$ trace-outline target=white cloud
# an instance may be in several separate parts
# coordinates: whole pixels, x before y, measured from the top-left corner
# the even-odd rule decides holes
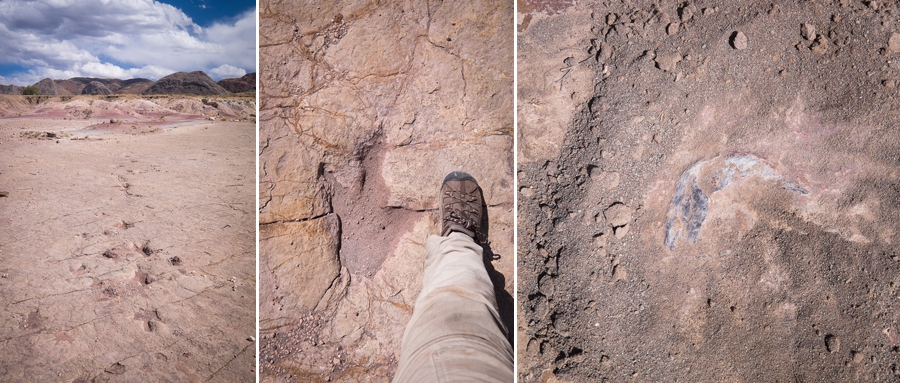
[[[215,77],[224,78],[229,78],[240,77],[248,73],[243,69],[239,68],[226,64],[219,67],[210,70],[209,74]]]
[[[27,72],[1,77],[0,81],[11,81],[18,85],[32,84],[32,79],[40,76],[61,79],[78,76],[127,78],[138,77],[157,79],[173,72],[203,70],[216,79],[230,77],[239,72],[255,71],[255,34],[256,22],[255,11],[246,12],[228,23],[216,23],[203,29],[177,8],[152,0],[109,1],[105,0],[3,0],[0,6],[0,64],[12,64],[30,68]]]

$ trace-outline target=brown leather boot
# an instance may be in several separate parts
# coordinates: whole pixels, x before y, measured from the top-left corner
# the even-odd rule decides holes
[[[459,232],[468,235],[474,239],[479,230],[482,218],[483,195],[480,188],[474,178],[467,173],[455,171],[448,174],[443,180],[440,193],[440,212],[442,224],[441,236],[447,236],[452,232]]]

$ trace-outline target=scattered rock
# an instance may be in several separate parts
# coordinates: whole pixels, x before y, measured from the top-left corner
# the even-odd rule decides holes
[[[180,257],[176,256],[169,258],[169,260],[170,264],[174,266],[178,266],[182,264],[182,261]]]
[[[677,53],[672,53],[674,54],[669,54],[657,56],[656,60],[656,64],[657,68],[667,72],[671,72],[675,70],[677,63],[682,60],[682,56]]]
[[[731,39],[731,43],[732,47],[738,50],[745,50],[748,46],[748,40],[745,34],[739,31],[737,31],[732,34]]]
[[[900,34],[896,33],[892,33],[888,41],[888,48],[889,48],[891,52],[896,53],[900,52]]]
[[[0,191],[0,197],[8,197],[9,193],[10,192],[4,191]]]
[[[827,350],[832,353],[839,352],[841,343],[839,338],[837,336],[830,334],[826,334],[824,338],[825,345]]]
[[[815,39],[816,35],[816,29],[814,25],[808,23],[804,23],[801,27],[801,34],[804,39],[812,41],[811,40]]]
[[[614,282],[616,281],[623,280],[627,279],[627,273],[625,269],[621,264],[613,265],[612,278]]]
[[[823,55],[827,52],[828,48],[829,42],[823,35],[819,35],[814,42],[810,49],[814,54],[819,55]]]
[[[676,34],[679,30],[679,23],[675,22],[676,23],[671,23],[668,25],[666,30],[668,35],[672,35]]]
[[[127,369],[125,365],[122,364],[117,362],[111,366],[106,369],[105,368],[105,372],[115,375],[121,375],[125,373]]]
[[[685,22],[691,19],[693,15],[693,11],[691,6],[685,5],[680,10],[680,21]]]
[[[632,209],[620,202],[616,202],[605,209],[603,214],[609,224],[614,227],[624,226],[631,222],[632,216]]]

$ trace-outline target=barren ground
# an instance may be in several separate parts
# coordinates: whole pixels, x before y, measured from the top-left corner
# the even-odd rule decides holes
[[[254,324],[255,320],[254,147],[253,100],[218,100],[241,108],[235,113],[206,108],[200,99],[76,97],[72,99],[8,97],[1,99],[0,142],[0,268],[0,375],[6,381],[110,382],[183,381],[253,381],[255,360]],[[175,110],[173,104],[195,109]]]
[[[545,1],[523,1],[519,8],[519,291],[519,376],[522,381],[796,381],[897,381],[900,377],[898,218],[900,211],[900,142],[897,79],[900,68],[900,9],[894,2],[843,0],[839,1],[755,2],[578,2],[577,6]]]

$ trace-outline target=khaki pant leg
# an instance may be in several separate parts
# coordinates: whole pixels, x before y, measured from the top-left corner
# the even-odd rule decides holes
[[[465,234],[452,233],[446,237],[434,235],[428,237],[425,246],[426,253],[423,286],[404,335],[399,366],[393,382],[512,382],[514,374],[512,348],[504,336],[505,330],[500,321],[493,286],[482,261],[482,248]]]

